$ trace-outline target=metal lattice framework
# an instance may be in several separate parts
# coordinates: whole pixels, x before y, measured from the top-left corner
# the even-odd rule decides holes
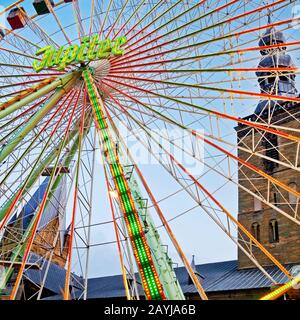
[[[184,225],[186,216],[195,209],[199,215],[207,215],[223,234],[275,285],[275,280],[257,258],[258,251],[287,278],[287,284],[263,299],[276,299],[299,281],[299,276],[293,278],[283,264],[264,247],[257,236],[237,219],[237,209],[224,199],[224,194],[242,190],[265,207],[286,218],[291,223],[299,227],[299,186],[291,186],[261,164],[293,171],[296,177],[299,171],[299,115],[291,110],[300,103],[299,95],[277,90],[282,77],[294,79],[300,69],[294,65],[260,66],[261,54],[271,57],[286,49],[295,61],[299,60],[300,41],[297,37],[299,18],[290,14],[295,1],[206,0],[200,1],[169,0],[147,1],[143,0],[37,1],[45,12],[34,13],[31,1],[19,0],[2,10],[0,16],[6,19],[15,10],[14,19],[23,24],[19,29],[13,23],[0,26],[0,241],[0,289],[2,299],[42,299],[45,295],[45,286],[52,263],[60,264],[65,271],[62,293],[64,299],[87,299],[89,273],[93,247],[115,244],[120,262],[126,299],[139,299],[142,290],[147,299],[185,299],[173,268],[173,263],[165,244],[173,248],[173,261],[183,264],[202,300],[208,298],[176,235],[181,232],[171,225],[173,220],[180,220]],[[118,37],[126,37],[123,54],[87,62],[72,62],[63,71],[55,66],[35,72],[32,61],[40,61],[35,52],[45,46],[51,46],[57,50],[62,46],[82,45],[84,38],[95,36],[117,42]],[[143,164],[129,145],[133,140],[141,152],[157,164],[151,170],[158,170],[168,187],[168,194],[162,195],[143,171]],[[113,241],[97,243],[93,229],[108,224],[116,235]],[[270,35],[275,29],[285,33],[287,41],[258,44],[263,35]],[[34,292],[26,291],[23,286],[35,269],[42,269],[41,282],[35,284]],[[186,208],[171,213],[164,209],[171,202],[177,203],[186,202]],[[111,220],[104,222],[98,207],[106,200]],[[272,89],[262,90],[262,79],[272,79]],[[96,177],[102,171],[102,190]],[[264,108],[254,114],[255,107],[262,104]],[[279,120],[276,116],[276,108],[283,112]],[[271,195],[274,191],[279,195],[276,203]],[[293,119],[293,127],[282,119]],[[280,140],[280,149],[273,137]],[[107,190],[107,197],[99,191]],[[266,190],[259,188],[264,183]]]

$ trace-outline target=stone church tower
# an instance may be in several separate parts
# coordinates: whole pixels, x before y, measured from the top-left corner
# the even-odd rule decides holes
[[[283,212],[295,220],[300,220],[300,213],[298,199],[294,195],[275,185],[259,174],[239,165],[239,184],[249,190],[251,194],[243,188],[239,188],[239,210],[238,219],[282,264],[293,263],[300,263],[300,226],[286,217]],[[300,167],[300,147],[299,143],[256,129],[241,124],[236,128],[239,147],[238,156],[292,188],[300,192],[300,171],[296,170]],[[246,118],[247,120],[268,123],[282,127],[280,131],[286,131],[282,128],[293,128],[297,129],[288,132],[300,137],[300,104],[292,102],[262,100],[258,105],[254,113]],[[262,58],[258,68],[290,68],[294,67],[291,56],[286,51],[284,34],[273,28],[269,28],[259,42]],[[263,70],[257,73],[258,81],[262,92],[279,96],[300,97],[295,87],[295,72],[267,72]],[[240,239],[240,244],[250,246],[253,254],[264,267],[273,264],[260,250],[250,243],[245,243]],[[254,267],[253,263],[239,250],[238,255],[239,269]],[[267,49],[263,47],[274,44],[282,44],[282,46]],[[260,156],[252,155],[254,153],[260,154]],[[251,152],[245,152],[245,148]]]

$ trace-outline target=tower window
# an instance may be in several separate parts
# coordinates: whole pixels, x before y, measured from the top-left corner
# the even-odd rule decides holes
[[[263,141],[263,145],[266,151],[265,152],[266,156],[275,160],[279,160],[278,143],[278,139],[277,135],[273,134],[267,133]],[[265,159],[262,161],[264,162],[265,170],[268,172],[272,172],[278,165],[277,163],[271,160]]]
[[[252,234],[259,242],[260,240],[260,224],[256,222],[254,223],[253,223],[251,228]]]
[[[279,234],[278,221],[275,219],[271,219],[269,223],[269,241],[270,243],[274,243],[279,242]]]
[[[275,191],[273,191],[273,204],[277,206],[278,204],[278,199],[277,192]]]

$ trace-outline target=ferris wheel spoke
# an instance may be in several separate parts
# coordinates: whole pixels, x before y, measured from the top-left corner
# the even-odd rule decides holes
[[[25,245],[25,250],[20,268],[17,274],[17,277],[10,295],[10,300],[14,300],[15,298],[21,282],[26,262],[32,246],[38,226],[44,209],[46,204],[47,199],[53,185],[59,174],[57,169],[59,166],[59,162],[61,154],[63,149],[64,143],[62,143],[59,150],[58,150],[54,166],[45,192],[40,206],[39,207],[37,214],[34,218],[31,224],[29,232],[27,233]],[[71,113],[68,124],[65,130],[65,135],[63,141],[64,142],[66,141],[68,133],[72,123],[72,121],[80,95],[80,91],[78,94]]]
[[[38,166],[33,174],[32,179],[31,177],[28,181],[27,189],[31,187],[31,186],[36,180],[39,176],[44,167],[48,162],[52,162],[58,155],[58,150],[60,150],[60,147],[64,147],[65,143],[63,142],[67,142],[67,140],[72,139],[77,132],[78,131],[73,131],[75,132],[70,133],[70,137],[68,137],[66,141],[63,141],[55,151],[48,156],[47,160],[43,164]],[[14,250],[10,266],[9,267],[6,271],[6,274],[1,283],[1,288],[3,288],[3,286],[10,276],[10,275],[13,270],[13,266],[27,241],[24,241],[23,245],[18,244],[17,248]],[[76,152],[77,145],[75,140],[75,142],[71,148],[68,152],[65,162],[65,164],[69,164],[70,160],[70,157],[73,157],[74,153],[74,148]],[[16,197],[13,199],[11,199],[11,202],[16,202]],[[28,229],[25,235],[25,238],[28,237]],[[59,176],[54,183],[54,186],[57,179],[59,182]],[[9,210],[9,205],[12,203],[9,203],[7,207]],[[38,161],[36,161],[36,166],[38,163]],[[49,141],[51,138],[50,136]],[[3,223],[2,226],[4,225]]]
[[[249,194],[260,201],[264,203],[274,210],[281,214],[285,216],[290,215],[291,217],[291,214],[281,209],[275,204],[272,203],[261,195],[259,195],[259,191],[255,185],[250,181],[246,174],[242,171],[244,170],[238,171],[243,174],[245,178],[250,183],[252,187],[256,192],[251,191],[251,189],[247,188],[237,180],[236,182],[234,178],[235,173],[230,171],[230,165],[228,162],[228,173],[224,171],[224,168],[220,167],[221,163],[225,161],[225,157],[220,160],[220,161],[215,163],[215,167],[211,165],[206,161],[196,157],[195,155],[173,141],[171,141],[167,138],[161,134],[159,134],[159,131],[154,134],[158,135],[161,140],[169,143],[176,147],[177,149],[203,164],[207,169],[204,174],[200,175],[199,178],[200,179],[204,178],[211,170],[221,176],[229,182],[234,183],[237,187],[242,189]],[[294,218],[297,218],[297,207],[294,212],[295,212]],[[289,206],[293,210],[289,204],[287,199],[285,204]],[[210,151],[204,150],[208,153]],[[296,222],[298,220],[293,220]]]
[[[79,4],[78,1],[72,1],[72,4],[74,16],[76,23],[77,30],[79,39],[85,35],[84,27],[83,26],[82,21]]]
[[[15,87],[22,86],[26,86],[31,84],[40,83],[44,80],[40,79],[38,80],[34,80],[26,81],[19,83],[12,83],[5,85],[0,86],[0,89],[5,89]],[[26,91],[29,89],[24,89],[24,91]],[[5,94],[4,96],[6,96]]]
[[[117,16],[114,22],[108,31],[106,35],[106,38],[110,38],[109,37],[111,33],[112,32],[119,21],[129,1],[130,0],[125,0],[122,6],[120,11],[119,11]]]
[[[2,229],[5,224],[8,220],[11,213],[15,205],[24,192],[25,189],[28,189],[28,184],[30,184],[30,181],[32,177],[35,182],[35,177],[38,177],[38,174],[34,175],[37,166],[44,153],[52,140],[52,136],[53,137],[61,122],[64,118],[64,116],[71,104],[72,100],[70,100],[69,104],[60,117],[59,121],[56,124],[54,128],[50,134],[48,140],[39,154],[39,155],[30,173],[27,177],[27,178],[19,190],[13,198],[8,203],[3,205],[1,211],[0,217],[2,221],[0,226],[0,230]],[[53,160],[53,156],[51,153],[49,162]],[[6,177],[4,177],[4,178],[1,182],[1,184],[5,181]],[[59,143],[60,146],[64,145],[64,143]],[[42,172],[38,169],[38,173]],[[9,172],[8,171],[7,176],[11,173]],[[42,171],[43,169],[45,167],[42,167]],[[62,103],[61,108],[63,105]]]
[[[56,109],[55,111],[47,121],[41,128],[29,145],[25,150],[18,158],[18,160],[14,162],[12,166],[7,171],[3,179],[1,180],[0,185],[1,186],[13,171],[21,160],[26,156],[26,155],[32,148],[41,135],[45,130],[51,122],[56,115],[61,111],[64,106],[64,105],[69,98],[71,98],[68,106],[67,106],[62,114],[63,115],[64,115],[68,109],[71,103],[73,98],[75,97],[76,93],[71,91],[65,98],[62,102]],[[58,121],[60,122],[59,123],[63,120],[63,116]],[[25,119],[24,122],[28,122],[28,119]],[[41,101],[39,104],[42,103]]]
[[[130,16],[119,29],[117,32],[116,31],[112,39],[113,40],[117,39],[116,38],[120,33],[120,32],[124,30],[129,23],[138,12],[145,2],[147,0],[141,0],[139,4]]]
[[[9,128],[2,134],[1,141],[4,145],[7,143],[8,139],[13,133],[17,132],[19,128],[26,124],[32,117],[34,117],[35,113],[34,111],[29,114],[28,118],[23,118],[24,114],[26,114],[30,111],[34,110],[36,107],[45,102],[48,98],[46,97],[45,99],[38,102],[28,109],[24,110],[26,111],[20,113],[17,117],[13,118],[2,126],[2,127],[6,127],[6,124],[9,124],[16,121],[18,122],[11,128]],[[39,127],[43,126],[43,125],[48,121],[46,120],[54,114],[56,114],[56,110],[54,108],[54,112],[48,114],[50,115],[44,119],[39,123]],[[23,140],[25,142],[32,140],[29,134],[29,138],[28,137],[27,141]],[[49,128],[53,126],[54,126],[54,121],[53,123],[49,124]],[[36,133],[36,129],[35,128],[33,131],[33,137]],[[72,93],[72,91],[69,96],[64,100],[66,101]],[[18,149],[21,150],[21,148]]]
[[[134,48],[130,50],[131,53],[138,50],[143,47],[154,42],[156,42],[162,38],[171,34],[196,22],[206,17],[235,3],[239,1],[240,0],[234,0],[232,1],[213,10],[214,11],[210,11],[192,20],[187,23],[172,30],[166,33],[148,41],[139,46]],[[129,49],[136,44],[149,37],[154,33],[158,31],[177,19],[189,12],[193,9],[198,7],[198,6],[203,4],[207,1],[200,1],[199,3],[192,7],[188,8],[183,12],[180,14],[174,17],[170,20],[156,29],[153,30],[149,33],[140,38],[133,43],[125,47],[125,51]],[[147,29],[149,25],[153,24],[151,22],[150,24],[146,26],[143,30]],[[130,39],[129,37],[128,42],[130,42],[131,38]],[[205,31],[205,27],[204,29],[200,29],[204,31]],[[170,10],[168,10],[164,13],[166,13]],[[164,14],[163,12],[163,14],[158,17],[160,17]]]
[[[38,177],[39,174],[43,171],[45,167],[49,162],[53,160],[52,156],[53,152],[53,150],[46,150],[48,147],[48,145],[45,146],[46,149],[39,151],[45,153],[45,151],[49,152],[46,155],[45,159],[43,159],[41,164],[38,169],[33,173],[35,174],[33,177],[30,181],[30,183],[34,183]],[[14,198],[16,194],[13,192],[11,192],[11,197],[9,198],[8,196],[6,203],[3,204],[1,210],[1,215],[5,214],[5,213],[11,202]],[[20,173],[21,174],[25,176],[27,171],[32,168],[32,162],[28,162],[26,168],[24,167]],[[19,187],[23,182],[18,179],[16,180],[17,186],[14,188],[18,189]],[[60,136],[55,138],[59,140],[63,138],[63,136]],[[11,191],[7,188],[7,184],[5,187],[6,187],[7,191]],[[11,185],[13,186],[13,182]],[[74,133],[75,132],[71,133],[74,134]]]
[[[75,177],[75,188],[73,197],[72,220],[71,218],[70,231],[69,229],[70,235],[69,246],[67,254],[67,269],[65,281],[64,300],[70,300],[70,294],[69,289],[71,273],[72,252],[74,236],[75,228],[75,224],[77,205],[78,198],[79,178],[80,162],[82,151],[82,147],[84,131],[85,114],[86,108],[86,89],[83,93],[84,95],[84,99],[82,108],[80,121],[79,128],[79,133],[78,152]]]
[[[152,25],[154,25],[156,21],[160,20],[160,19],[168,13],[179,4],[183,1],[178,0],[180,1],[177,1],[172,5],[166,9],[166,10],[161,13],[154,19],[144,27],[142,28],[136,33],[132,36],[127,39],[127,43],[130,43],[131,40],[135,38],[140,34],[144,32]],[[140,38],[135,42],[133,43],[135,44],[138,42],[143,40],[146,36],[142,36],[144,37]],[[131,45],[124,47],[127,49],[131,47],[133,45]],[[206,0],[205,1],[201,1],[200,4],[206,1]],[[150,32],[147,36],[151,34]]]
[[[217,57],[225,55],[241,54],[254,51],[258,51],[262,50],[273,49],[282,47],[282,44],[273,44],[271,45],[267,45],[260,47],[253,47],[243,48],[235,50],[228,50],[202,54],[194,56],[180,56],[175,58],[163,60],[152,61],[131,65],[131,63],[147,59],[157,56],[159,55],[156,53],[145,56],[147,57],[142,57],[134,59],[127,61],[121,62],[115,61],[117,62],[112,63],[112,67],[111,70],[116,70],[129,68],[134,67],[150,66],[152,65],[168,63],[178,62],[182,61],[197,60],[214,57]],[[283,45],[287,47],[296,46],[297,51],[300,41],[295,41],[293,42],[288,42]]]
[[[20,114],[13,118],[12,118],[5,123],[0,126],[0,132],[3,132],[3,128],[4,129],[8,126],[20,119],[26,114],[33,110],[40,105],[46,101],[49,97],[47,95],[46,97],[42,99],[24,111],[20,113]],[[3,139],[4,138],[1,138],[1,143]]]
[[[192,73],[190,74],[197,73],[212,73],[216,72],[227,73],[239,72],[237,73],[248,72],[264,71],[267,72],[288,72],[295,73],[299,72],[299,68],[293,67],[276,67],[272,68],[222,68],[200,69],[168,69],[162,68],[164,69],[140,70],[129,70],[131,69],[118,71],[113,70],[111,74],[110,75],[126,73],[126,74],[131,73],[154,73],[152,74],[159,73],[187,73],[185,74]]]
[[[0,78],[23,78],[28,77],[26,78],[41,77],[39,78],[48,77],[49,79],[49,75],[52,76],[58,76],[64,74],[60,72],[56,73],[48,73],[44,74],[40,73],[33,73],[15,74],[8,74],[0,75]],[[30,67],[26,66],[17,66],[17,68],[23,69],[31,69]],[[1,67],[1,63],[0,65]]]
[[[219,23],[197,30],[197,34],[208,30],[212,28],[215,28],[223,25],[228,23],[229,24],[236,20],[237,20],[243,17],[248,16],[252,14],[257,12],[261,12],[263,10],[268,9],[273,6],[275,6],[281,3],[286,1],[284,0],[280,0],[268,5],[257,8],[239,15],[233,17],[223,21],[220,21]],[[159,40],[164,37],[168,36],[173,33],[199,20],[227,7],[239,1],[240,0],[234,0],[230,2],[200,16],[193,20],[188,22],[188,23],[178,27],[177,28],[155,38],[155,42]],[[131,52],[133,52],[143,47],[142,45],[131,50]],[[148,42],[144,43],[144,47],[152,42],[152,40],[151,40]],[[180,37],[175,40],[177,41],[183,38],[180,38]],[[191,35],[187,34],[186,36],[187,38]]]
[[[24,0],[18,0],[13,3],[4,8],[1,12],[0,10],[0,15],[1,15],[7,12],[13,8],[17,5],[22,4],[20,3],[24,2]]]
[[[102,2],[102,6],[99,4],[100,0],[95,0],[94,3],[94,15],[92,19],[94,24],[95,24],[95,30],[100,30],[101,24],[101,18],[100,20],[101,12],[101,7],[104,7],[103,6],[103,0]],[[94,19],[95,17],[96,19],[96,20]],[[97,20],[97,24],[96,22]]]
[[[146,12],[146,14],[139,19],[136,24],[133,25],[125,34],[125,36],[128,36],[133,30],[137,29],[137,26],[141,24],[145,19],[153,13],[155,12],[155,10],[159,8],[165,1],[163,0],[159,0],[158,2],[149,9],[150,10]]]
[[[194,43],[184,46],[180,46],[167,50],[156,53],[155,56],[164,54],[169,53],[173,53],[179,51],[201,46],[209,44],[223,40],[227,40],[235,37],[238,38],[244,35],[250,34],[259,31],[286,24],[289,24],[297,21],[300,19],[298,17],[290,19],[282,20],[274,23],[261,26],[241,31],[234,33],[230,33],[223,36],[218,37],[203,41]],[[201,32],[201,31],[195,31],[192,33],[176,38],[170,40],[163,43],[158,44],[150,48],[148,48],[131,55],[124,55],[124,57],[117,60],[119,62],[134,57],[139,56],[144,53],[146,53],[170,44],[174,42],[177,42],[182,39],[184,40],[188,37],[194,36]],[[147,56],[141,56],[144,58],[148,57]]]
[[[113,2],[113,0],[109,0],[109,3],[107,8],[105,12],[105,15],[100,28],[99,31],[98,35],[101,37],[99,38],[101,38],[104,32],[105,25],[107,20],[110,9]]]
[[[56,79],[54,78],[48,78],[50,79],[43,80],[37,85],[31,87],[31,88],[19,90],[20,91],[14,91],[9,94],[2,95],[1,94],[0,99],[14,95],[15,97],[5,102],[0,105],[0,110],[4,110],[7,107],[11,105],[17,101],[22,99],[23,98],[24,98],[33,92],[41,88],[54,81]],[[32,102],[33,101],[29,101],[28,103]]]
[[[30,40],[11,30],[1,25],[0,24],[0,28],[4,30],[7,32],[4,39],[2,39],[10,45],[18,49],[22,52],[28,52],[35,55],[35,51],[41,48],[41,47]]]
[[[232,182],[255,198],[259,199],[259,200],[267,205],[271,208],[284,216],[288,217],[295,222],[299,224],[299,220],[297,218],[297,206],[294,210],[289,203],[289,200],[284,198],[286,197],[281,194],[281,197],[287,202],[284,202],[292,212],[285,211],[279,208],[278,208],[276,204],[271,203],[269,199],[265,198],[261,195],[258,195],[259,191],[255,185],[250,181],[246,174],[244,174],[243,169],[240,169],[240,173],[244,175],[247,180],[251,185],[251,187],[257,192],[253,192],[248,188],[247,188],[242,184],[237,181],[233,178],[234,173],[230,172],[230,165],[228,162],[228,174],[224,172],[224,168],[220,167],[220,163],[216,163],[216,166],[214,167],[208,164],[207,161],[202,161],[201,158],[197,158],[194,153],[189,152],[185,149],[184,149],[173,141],[169,141],[168,138],[164,137],[163,135],[159,134],[159,130],[154,133],[159,136],[163,140],[174,145],[177,149],[200,162],[208,168],[208,169],[213,171],[218,174],[224,178],[229,182]],[[204,174],[198,178],[203,178],[208,172],[207,170]],[[220,162],[224,162],[223,158]],[[208,154],[209,152],[207,149],[206,151]],[[234,164],[231,165],[234,167]],[[219,170],[216,168],[219,167]],[[291,214],[294,213],[294,216]]]
[[[0,51],[7,52],[14,55],[20,56],[31,59],[38,59],[34,56],[26,53],[25,52],[17,51],[7,48],[4,47],[0,47]]]
[[[50,2],[48,1],[50,0],[45,0],[49,11],[50,11],[54,18],[62,33],[66,40],[69,45],[72,45],[72,43],[65,30],[63,26],[60,21],[60,20],[56,14],[55,11],[52,6]]]
[[[124,148],[126,153],[131,161],[134,167],[134,169],[137,173],[154,206],[156,211],[170,238],[185,267],[195,286],[200,296],[203,300],[207,300],[207,296],[203,289],[203,288],[191,266],[188,261],[185,255],[173,233],[166,219],[153,194],[140,170],[134,160],[129,150],[126,146],[119,131],[113,121],[111,116],[106,107],[104,107],[115,132],[119,138]]]
[[[140,42],[145,39],[145,38],[162,29],[172,22],[188,13],[196,8],[201,5],[206,4],[204,3],[208,1],[207,0],[203,0],[198,3],[197,3],[193,6],[188,8],[179,14],[175,16],[172,20],[168,21],[157,28],[153,30],[149,33],[141,38],[130,44],[123,49],[126,49],[127,50],[139,42]],[[129,38],[127,43],[128,43],[139,34],[141,33],[154,23],[155,21],[159,19],[173,8],[175,5],[172,7],[171,7],[166,11],[157,17],[154,21],[150,23],[136,34],[135,33],[134,37]],[[136,49],[137,48],[132,49],[135,51]],[[147,44],[146,42],[145,45]]]
[[[146,132],[149,137],[158,145],[159,149],[163,151],[168,157],[170,162],[174,164],[194,182],[195,186],[201,190],[220,208],[222,212],[226,214],[227,218],[244,234],[275,264],[276,264],[281,271],[290,278],[289,272],[280,263],[277,259],[270,254],[246,228],[235,219],[215,197],[190,173],[184,167],[176,158],[163,148],[163,147],[157,140],[152,137],[147,128],[142,125],[139,121],[130,116],[131,119],[138,124],[141,129]],[[274,279],[269,275],[257,261],[254,257],[252,252],[250,253],[242,246],[240,245],[240,248],[265,275],[274,283],[275,283]],[[143,144],[147,149],[172,176],[174,176],[175,180],[180,183],[180,179],[175,175],[174,170],[170,170],[167,166],[163,164],[161,158],[157,157],[153,152],[147,145],[148,144]],[[213,216],[202,206],[202,202],[196,200],[197,202],[221,228],[232,239],[231,232],[225,229],[220,223],[219,219]],[[125,126],[132,132],[139,141],[142,139],[129,127],[123,122],[120,122]],[[120,106],[117,101],[114,102]],[[236,242],[238,246],[240,243]],[[123,111],[126,113],[126,110]]]
[[[94,21],[93,21],[95,13],[95,0],[92,0],[91,7],[90,19],[89,28],[89,35],[91,38],[93,27]]]
[[[104,165],[104,171],[109,201],[112,218],[113,220],[115,235],[117,243],[118,250],[121,267],[123,282],[127,299],[127,300],[131,300],[131,294],[129,289],[127,277],[125,267],[125,265],[122,253],[121,245],[118,227],[116,219],[116,217],[111,194],[113,191],[113,189],[109,182],[107,170],[106,169]]]
[[[134,76],[141,74],[151,74],[157,77],[163,74],[167,75],[169,83],[171,83],[169,80],[184,80],[182,77],[189,75],[194,75],[204,73],[219,73],[228,75],[237,74],[236,78],[236,81],[247,81],[254,78],[247,76],[245,76],[251,72],[268,72],[271,74],[268,76],[260,76],[255,79],[265,79],[274,77],[274,74],[284,73],[285,76],[293,75],[299,73],[299,68],[294,67],[288,67],[284,68],[280,67],[268,68],[225,68],[219,67],[207,69],[203,68],[204,69],[180,69],[182,68],[174,69],[167,69],[164,67],[160,69],[141,69],[135,70],[129,69],[121,70],[117,69],[111,70],[110,77],[114,77],[118,78],[118,75],[122,75],[125,74]],[[228,82],[234,83],[234,80],[230,79]],[[199,84],[200,85],[207,85],[207,83]],[[169,77],[169,75],[172,75],[171,79]],[[234,93],[232,92],[228,92],[229,94]],[[241,76],[239,79],[237,76]],[[209,87],[205,87],[206,90]],[[218,82],[214,82],[217,84]]]
[[[24,0],[15,1],[0,11],[0,15],[9,25],[0,26],[0,231],[1,260],[5,262],[0,280],[0,299],[41,299],[49,295],[48,284],[51,280],[52,266],[57,265],[65,270],[61,295],[64,300],[90,298],[91,254],[109,248],[111,256],[119,262],[120,281],[124,284],[122,294],[129,299],[185,299],[184,290],[172,265],[179,263],[187,274],[196,294],[205,301],[210,295],[210,288],[203,285],[183,249],[198,250],[196,245],[179,241],[195,213],[202,219],[208,219],[221,237],[225,236],[238,250],[239,262],[247,268],[253,268],[262,274],[267,286],[278,283],[278,275],[287,284],[260,299],[265,300],[277,298],[291,288],[294,280],[286,266],[286,254],[278,255],[267,236],[254,228],[255,219],[259,228],[268,228],[268,220],[275,218],[280,247],[286,227],[293,236],[300,224],[299,206],[300,194],[297,178],[300,172],[300,133],[297,106],[300,102],[297,81],[299,70],[296,64],[300,51],[297,29],[300,19],[292,10],[295,1],[280,0],[268,1],[233,0],[167,1],[92,0],[88,2],[46,0],[29,8]],[[90,59],[90,55],[81,64],[75,59],[63,69],[46,68],[36,73],[33,66],[46,60],[47,54],[35,56],[42,46],[64,48],[65,58],[75,43],[83,44],[86,57],[93,50],[100,56],[106,38],[112,44],[107,57]],[[110,209],[96,216],[99,197],[94,197],[101,179],[106,186],[107,196],[101,205]],[[34,273],[42,275],[32,290],[25,290],[36,264],[42,267]],[[105,224],[113,239],[97,240],[93,234]],[[37,201],[28,223],[24,223],[25,209]],[[158,166],[144,170],[142,165],[146,159]],[[237,210],[235,200],[225,196],[228,192],[242,200]],[[157,173],[164,186],[156,182],[150,183]],[[287,241],[284,248],[290,255],[293,249]],[[118,48],[118,37],[127,41]],[[262,223],[257,212],[266,213]],[[276,276],[267,264],[278,270]],[[91,37],[97,46],[91,48]]]
[[[55,78],[51,78],[43,80],[34,80],[25,82],[22,84],[29,84],[33,83],[40,82],[37,86],[27,89],[25,93],[22,93],[14,98],[0,105],[0,119],[2,119],[10,114],[15,111],[23,107],[29,103],[39,98],[43,95],[48,93],[53,90],[62,85],[67,85],[72,80],[72,78],[76,77],[76,73],[74,74],[68,74],[64,76]]]
[[[220,88],[221,87],[212,87],[195,84],[183,83],[167,81],[136,77],[122,76],[121,75],[115,76],[110,74],[104,79],[106,80],[123,85],[124,83],[114,80],[109,78],[118,78],[130,80],[136,80],[146,82],[155,83],[174,86],[186,87],[218,92],[224,93],[228,93],[236,95],[249,96],[260,98],[263,98],[264,100],[283,101],[281,100],[300,103],[300,98],[285,96],[274,95],[266,93],[260,93],[240,90]],[[128,84],[124,85],[128,86]]]
[[[112,80],[110,81],[128,87],[134,88],[147,93],[151,95],[158,96],[164,98],[168,100],[172,100],[192,107],[208,113],[209,114],[213,114],[217,117],[221,117],[227,119],[238,122],[247,126],[262,130],[268,132],[275,134],[284,138],[286,138],[296,142],[300,142],[300,138],[296,136],[277,130],[272,129],[272,125],[266,125],[246,120],[239,118],[223,113],[191,104],[181,100],[163,95],[155,92],[133,86],[129,84]],[[145,106],[149,109],[146,104],[138,100],[132,96],[130,96],[123,91],[114,87],[113,87],[106,82],[102,81],[105,85],[115,90],[123,95],[128,97],[135,102],[141,105]],[[151,111],[155,111],[152,108]]]
[[[13,141],[9,142],[6,146],[2,148],[0,155],[0,162],[2,162],[19,144],[23,139],[37,124],[55,105],[59,101],[66,91],[70,90],[72,86],[76,80],[76,78],[71,80],[65,85],[64,89],[58,89],[48,101],[48,102],[44,104],[42,108],[40,108],[36,114],[22,127],[21,127],[19,131],[15,136]],[[1,111],[8,110],[5,109]],[[12,109],[12,106],[9,108]]]
[[[264,155],[262,152],[253,151],[253,149],[245,145],[243,148],[243,145],[239,146],[237,146],[211,133],[212,134],[204,135],[208,138],[210,138],[218,142],[225,144],[234,149],[237,148],[237,149],[247,153],[252,156],[256,156],[271,161],[273,161],[283,166],[287,167],[296,171],[299,171],[297,165],[290,162],[288,158],[285,162],[273,159]],[[151,113],[153,114],[148,114],[143,112],[143,114],[147,114],[150,118],[154,118],[153,117],[157,118],[157,116],[156,112]],[[168,120],[166,121],[172,124],[172,120],[166,119],[165,120],[162,116],[160,120],[164,121]],[[263,132],[260,137],[265,138],[265,134]],[[147,109],[155,111],[153,109],[149,108],[149,106],[146,106]],[[137,102],[145,106],[145,104],[143,104],[139,101],[135,101]],[[142,112],[139,110],[133,110],[135,111]],[[280,155],[284,158],[285,159],[284,155]],[[130,107],[128,107],[128,109],[133,109]],[[159,116],[158,119],[160,118]]]
[[[15,101],[16,103],[20,97],[28,97],[35,90],[32,88],[40,88],[44,87],[48,84],[52,83],[55,79],[54,78],[49,81],[49,77],[45,82],[42,78],[38,81],[33,80],[34,82],[31,82],[25,81],[22,83],[23,87],[21,90],[14,90],[12,89],[16,86],[14,85],[11,86],[5,85],[6,90],[4,91],[3,89],[4,94],[0,96],[0,101],[2,102],[0,105],[0,113],[1,115],[1,110],[4,110],[11,105],[14,105]],[[4,118],[7,116],[13,112],[17,110],[23,108],[21,107],[13,111],[9,110],[8,114],[4,114],[4,111],[3,113],[3,117],[0,116],[1,120],[2,118],[8,119],[9,118]],[[50,91],[44,95],[48,96],[54,90]],[[29,104],[40,98],[38,98],[33,100],[28,103]],[[30,84],[34,83],[32,84],[39,84],[33,86]]]
[[[219,145],[213,142],[207,137],[204,136],[197,131],[188,128],[182,124],[178,123],[173,119],[171,119],[161,114],[160,116],[166,120],[171,124],[178,126],[179,128],[188,130],[194,137],[198,138],[205,143],[209,145],[217,150],[222,152],[225,155],[236,161],[241,165],[246,167],[252,171],[258,174],[274,185],[287,191],[292,194],[298,198],[300,198],[300,193],[290,187],[284,183],[271,176],[249,162],[233,154]],[[300,225],[300,221],[298,219],[293,217],[289,214],[285,213],[284,215],[289,219]],[[105,94],[108,94],[107,90]],[[111,94],[109,98],[112,98]]]
[[[34,76],[38,77],[41,76],[46,76],[46,74],[49,78],[49,76],[62,75],[66,73],[62,72],[58,72],[57,70],[53,69],[49,69],[46,71],[50,73],[45,74],[39,73],[32,74],[27,75],[27,77]],[[28,65],[15,64],[5,63],[0,63],[0,66],[7,67],[11,67],[15,69],[15,70],[22,69],[31,69],[32,71],[32,66]],[[22,75],[12,75],[9,70],[9,72],[7,73],[2,73],[0,76],[2,77],[6,76],[7,77],[15,77],[19,76],[20,77]],[[25,74],[24,76],[26,76]]]
[[[52,45],[57,48],[60,46],[48,35],[46,31],[42,28],[28,15],[26,13],[22,7],[18,6],[17,7],[24,16],[25,18],[26,16],[26,23],[28,26],[32,31],[32,32],[40,38],[40,43],[39,41],[38,46],[41,42],[42,41],[47,45]],[[48,0],[44,0],[46,1]]]
[[[252,148],[246,145],[245,146],[241,145],[236,145],[230,142],[223,139],[218,136],[212,133],[210,134],[206,134],[202,136],[212,139],[217,142],[224,144],[229,147],[233,149],[237,149],[246,153],[251,157],[258,157],[278,164],[282,166],[296,171],[300,171],[298,167],[297,163],[293,163],[288,159],[279,151],[278,152],[282,159],[281,161],[267,156],[262,153],[266,150],[258,151],[253,151],[254,147]],[[130,110],[136,111],[139,114],[145,114],[151,118],[155,118],[168,123],[172,124],[172,119],[167,119],[163,117],[157,117],[157,112],[153,109],[140,102],[139,103],[145,106],[147,110],[152,110],[153,112],[152,114],[128,107],[126,107]],[[258,130],[252,133],[254,135],[258,133],[262,136],[260,140],[265,139],[265,132],[262,133]],[[190,128],[187,130],[192,130],[187,124],[185,128]],[[282,161],[285,160],[286,162]],[[287,203],[288,205],[288,200]]]

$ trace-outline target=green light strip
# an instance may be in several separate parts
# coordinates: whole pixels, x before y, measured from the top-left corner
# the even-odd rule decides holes
[[[165,299],[165,297],[150,253],[150,249],[147,244],[145,236],[140,223],[128,185],[124,175],[123,169],[120,164],[117,155],[115,154],[113,145],[110,139],[110,136],[107,124],[103,113],[101,109],[101,105],[97,98],[93,84],[88,70],[84,70],[83,74],[90,98],[103,141],[106,152],[110,168],[124,213],[125,220],[133,247],[134,252],[140,272],[143,284],[147,298],[158,300]]]

